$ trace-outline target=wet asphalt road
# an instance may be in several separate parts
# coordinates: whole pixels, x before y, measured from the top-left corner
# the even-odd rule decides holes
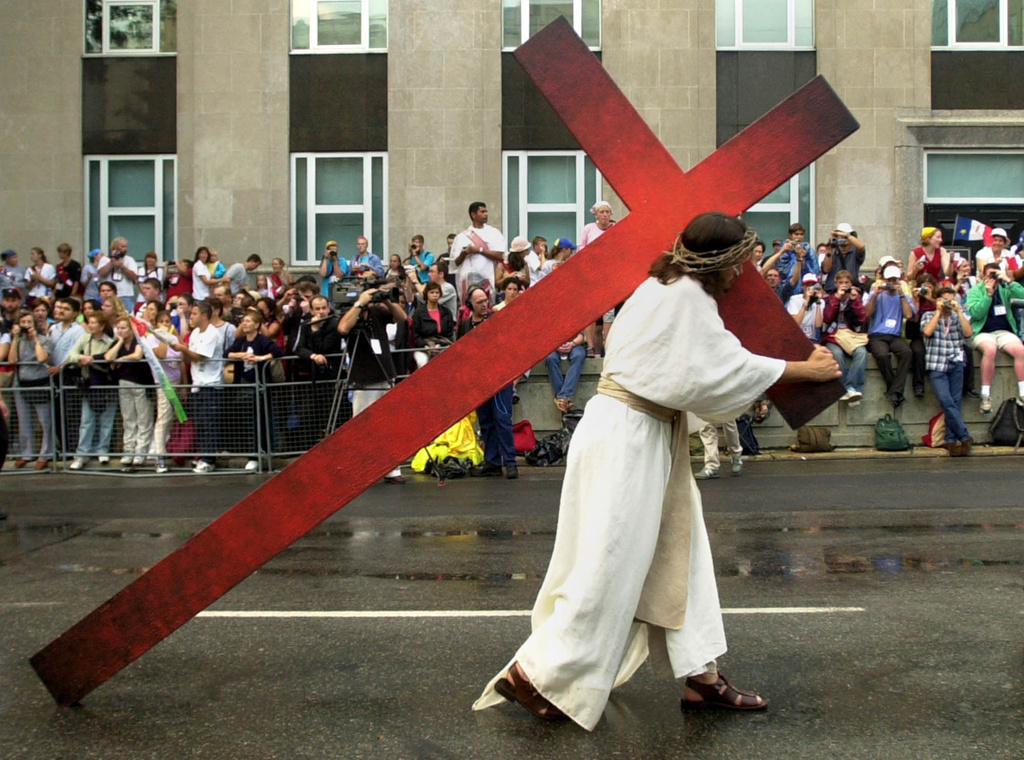
[[[523,470],[520,481],[457,481],[440,488],[426,478],[372,489],[234,589],[211,609],[221,613],[290,612],[374,613],[369,617],[202,617],[192,621],[72,708],[57,708],[27,664],[28,657],[252,489],[254,477],[127,479],[80,476],[0,476],[0,504],[11,516],[0,528],[0,758],[297,758],[683,757],[1024,758],[1024,507],[1020,507],[1021,459],[980,457],[967,460],[886,460],[751,463],[743,476],[701,484],[731,649],[720,665],[737,685],[757,688],[771,702],[768,712],[755,714],[680,714],[678,684],[655,680],[646,668],[615,693],[596,731],[542,723],[510,704],[476,714],[468,706],[529,631],[528,616],[479,617],[476,611],[528,611],[551,553],[561,470]],[[468,617],[419,617],[417,611],[459,611]],[[765,610],[797,607],[818,611],[768,615]]]

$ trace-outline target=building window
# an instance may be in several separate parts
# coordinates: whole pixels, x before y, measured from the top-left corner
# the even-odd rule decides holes
[[[511,50],[526,42],[529,38],[560,16],[570,22],[576,32],[593,51],[601,48],[601,0],[502,0],[503,49]]]
[[[387,51],[387,0],[291,0],[292,52],[322,52],[333,53],[346,52]]]
[[[177,0],[85,0],[85,55],[150,55],[176,52],[176,20]]]
[[[155,251],[160,261],[176,259],[176,157],[172,155],[157,156],[86,156],[86,251],[94,248],[107,249],[109,241],[117,237],[125,237],[139,262],[147,251]]]
[[[812,191],[814,180],[814,168],[812,164],[793,177],[749,209],[742,215],[745,222],[756,230],[760,238],[765,242],[767,253],[771,255],[771,240],[776,239],[787,239],[789,225],[799,222],[810,231],[815,230],[813,214]],[[806,240],[812,247],[817,243],[811,237],[813,233],[809,233]]]
[[[1022,46],[1022,18],[1024,14],[1024,0],[933,0],[933,15],[932,46],[941,48],[984,49]]]
[[[575,242],[579,241],[584,225],[594,219],[589,216],[589,209],[601,196],[601,176],[592,161],[582,152],[517,152],[504,152],[503,170],[504,230],[507,240],[520,235],[530,239],[539,235],[546,238],[550,244],[559,237],[566,237]]]
[[[814,0],[716,0],[717,49],[812,49],[814,45]]]
[[[385,153],[304,153],[292,155],[292,262],[296,265],[312,265],[318,262],[327,242],[333,240],[339,244],[339,251],[344,258],[351,258],[357,238],[363,236],[369,240],[369,250],[387,260],[387,157]]]
[[[932,204],[978,205],[983,204],[1024,204],[1024,152],[959,152],[929,152],[925,154],[925,203]]]

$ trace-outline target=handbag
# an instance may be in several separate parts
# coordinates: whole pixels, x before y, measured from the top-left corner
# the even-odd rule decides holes
[[[169,438],[166,444],[166,451],[170,454],[178,454],[172,458],[180,466],[184,466],[190,457],[196,450],[196,432],[193,420],[189,418],[183,423],[177,422],[173,424]]]
[[[759,455],[761,451],[752,426],[753,418],[749,414],[745,414],[736,419],[736,423],[739,440],[742,447],[742,454],[749,456]]]
[[[789,448],[792,452],[811,453],[830,452],[836,447],[830,443],[831,430],[827,427],[806,425],[796,429],[797,443]]]
[[[835,341],[846,354],[852,356],[856,349],[867,345],[868,341],[868,335],[864,333],[859,333],[849,328],[838,328],[834,335]]]
[[[901,451],[912,449],[905,431],[900,423],[891,414],[887,414],[876,422],[875,431],[876,449],[882,451]]]
[[[922,443],[926,446],[932,448],[940,448],[944,446],[946,429],[944,412],[940,412],[929,420],[928,431],[922,437]]]
[[[514,449],[517,454],[524,454],[532,450],[537,444],[537,440],[532,425],[529,420],[523,420],[514,424],[512,428],[514,445]]]
[[[1024,409],[1013,399],[1008,399],[1002,402],[988,429],[994,445],[1007,446],[1014,446],[1016,452],[1024,438]]]

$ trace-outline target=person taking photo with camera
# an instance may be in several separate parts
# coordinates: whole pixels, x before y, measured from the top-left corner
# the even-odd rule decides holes
[[[965,361],[964,341],[972,336],[972,328],[969,319],[956,296],[956,291],[950,287],[939,287],[934,294],[934,300],[925,303],[921,321],[925,345],[926,368],[935,394],[944,412],[946,425],[944,445],[951,456],[964,456],[969,454],[973,442],[964,422],[961,407]]]
[[[319,274],[322,279],[321,284],[321,295],[329,299],[331,287],[334,283],[348,275],[350,270],[349,262],[338,254],[338,243],[333,240],[327,242],[319,267]]]
[[[851,273],[854,282],[859,280],[859,268],[865,261],[866,246],[857,236],[851,225],[845,222],[837,225],[831,234],[828,245],[821,262],[821,272],[826,275],[824,286],[826,292],[833,292],[836,288],[835,279],[839,271],[847,271]]]
[[[852,405],[859,404],[864,392],[868,337],[865,331],[868,322],[860,288],[855,287],[852,272],[843,270],[836,273],[836,291],[825,297],[823,316],[824,328],[822,342],[831,352],[842,370],[842,380],[847,392],[839,399]]]
[[[914,307],[910,298],[901,289],[899,267],[890,264],[882,272],[883,279],[873,285],[865,304],[865,313],[869,320],[869,333],[868,350],[875,358],[886,384],[886,396],[893,408],[897,408],[904,403],[904,388],[912,357],[911,347],[902,337],[903,321],[914,316]]]
[[[805,274],[802,279],[802,292],[791,297],[787,304],[787,309],[806,336],[815,344],[820,342],[824,305],[823,301],[824,293],[817,276],[813,274]]]

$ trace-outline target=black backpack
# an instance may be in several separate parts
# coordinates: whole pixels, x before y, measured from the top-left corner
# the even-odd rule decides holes
[[[736,419],[737,431],[743,454],[748,456],[752,456],[760,454],[760,446],[754,433],[752,425],[753,419],[750,414],[745,414]]]
[[[1016,452],[1024,438],[1024,408],[1014,399],[1008,399],[1002,402],[989,427],[989,431],[994,445],[1005,446],[1014,446]]]

